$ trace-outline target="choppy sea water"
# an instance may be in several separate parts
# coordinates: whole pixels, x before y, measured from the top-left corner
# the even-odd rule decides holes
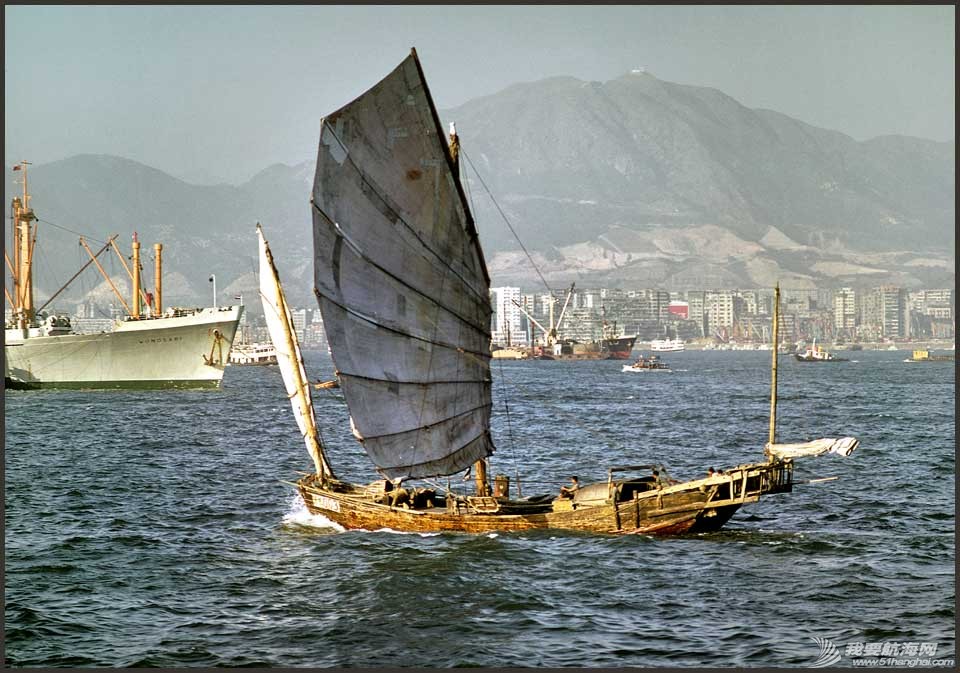
[[[441,667],[810,666],[819,660],[823,638],[836,646],[840,666],[851,666],[856,644],[936,644],[935,659],[955,657],[955,370],[952,363],[906,364],[907,352],[848,352],[855,362],[823,365],[780,360],[779,440],[855,435],[863,444],[851,457],[808,458],[797,466],[796,480],[839,476],[746,506],[718,533],[666,539],[550,532],[477,535],[339,531],[307,513],[289,483],[311,467],[275,368],[230,367],[220,391],[5,392],[5,663],[10,666],[271,666],[294,667],[396,666]],[[681,479],[760,458],[768,426],[769,351],[665,353],[673,373],[622,373],[622,362],[494,362],[494,472],[519,478],[524,495],[555,490],[574,473],[584,481],[605,480],[607,466],[663,462]],[[376,477],[350,432],[340,392],[317,391],[314,404],[337,476],[364,482]],[[308,375],[328,379],[333,369],[327,353],[307,353]]]

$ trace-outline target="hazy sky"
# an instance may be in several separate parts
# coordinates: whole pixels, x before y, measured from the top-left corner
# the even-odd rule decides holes
[[[321,116],[343,105],[384,76],[416,46],[437,105],[443,110],[514,84],[562,74],[605,82],[641,65],[663,80],[718,88],[748,106],[768,108],[861,140],[883,134],[905,134],[937,140],[954,140],[955,42],[953,6],[470,6],[170,6],[6,6],[5,11],[5,137],[7,165],[24,158],[40,164],[81,153],[111,154],[134,159],[190,181],[240,183],[274,162],[295,163],[314,158]]]

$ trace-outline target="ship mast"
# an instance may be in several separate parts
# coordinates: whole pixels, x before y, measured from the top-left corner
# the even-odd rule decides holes
[[[29,205],[30,197],[28,190],[27,167],[30,163],[22,160],[13,170],[23,172],[23,189],[22,198],[15,197],[12,204],[13,214],[14,249],[13,282],[15,292],[13,309],[18,328],[25,329],[33,325],[35,321],[34,296],[32,281],[32,263],[33,243],[35,236],[34,227],[31,223],[37,219]]]
[[[558,335],[558,330],[564,319],[566,311],[575,289],[575,283],[572,283],[566,297],[558,319],[555,326],[553,322],[552,310],[551,313],[551,345],[556,342]]]
[[[154,243],[155,257],[155,293],[153,314],[159,317],[162,313],[162,253],[163,245],[160,243]]]
[[[136,320],[139,320],[141,316],[141,309],[140,286],[141,281],[140,266],[140,243],[136,233],[134,231],[132,241],[132,306],[131,317]]]
[[[775,287],[772,328],[772,340],[773,338],[770,409],[768,444],[772,445],[775,441],[776,437],[776,415],[777,393],[777,373],[779,329],[780,293],[779,282]]]

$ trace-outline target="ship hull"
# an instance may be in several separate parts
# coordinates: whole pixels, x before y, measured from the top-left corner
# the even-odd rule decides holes
[[[821,357],[815,357],[798,354],[794,354],[795,359],[799,362],[812,363],[846,362],[848,359],[835,357],[832,356],[827,358]]]
[[[122,322],[113,332],[94,334],[24,335],[21,330],[6,330],[4,385],[16,389],[67,388],[80,389],[145,388],[219,388],[242,309],[236,306],[204,309],[178,316]]]
[[[606,534],[675,535],[719,530],[741,506],[758,501],[761,495],[792,491],[792,465],[788,463],[763,463],[735,469],[725,476],[693,481],[664,488],[579,506],[568,501],[539,504],[496,498],[476,499],[487,508],[494,507],[500,511],[477,511],[467,498],[455,506],[405,508],[379,503],[365,491],[365,487],[341,483],[326,487],[320,485],[313,475],[299,480],[297,487],[311,514],[320,515],[348,529],[389,530],[421,533],[440,532],[483,533],[554,529]]]
[[[544,351],[534,356],[538,359],[545,360],[625,360],[630,358],[637,337],[621,337],[612,339],[606,339],[601,342],[577,343],[568,343],[560,344],[561,348],[559,353]]]

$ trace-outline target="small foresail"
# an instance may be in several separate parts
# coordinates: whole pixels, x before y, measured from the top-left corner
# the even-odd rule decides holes
[[[859,445],[860,441],[852,437],[837,438],[823,438],[802,443],[784,444],[766,444],[765,449],[768,454],[780,459],[822,455],[826,453],[835,453],[845,457],[850,455]]]
[[[454,474],[494,451],[489,431],[491,406],[489,277],[472,218],[416,54],[412,52],[391,74],[353,102],[322,119],[313,198],[315,286],[332,355],[351,414],[354,432],[379,471],[392,480]]]
[[[316,473],[322,477],[334,477],[325,458],[322,445],[317,431],[309,384],[307,379],[299,346],[293,326],[293,322],[268,244],[263,235],[261,227],[257,223],[257,232],[259,243],[259,267],[260,293],[266,324],[277,355],[277,361],[296,420],[305,441],[306,447],[315,464]]]

